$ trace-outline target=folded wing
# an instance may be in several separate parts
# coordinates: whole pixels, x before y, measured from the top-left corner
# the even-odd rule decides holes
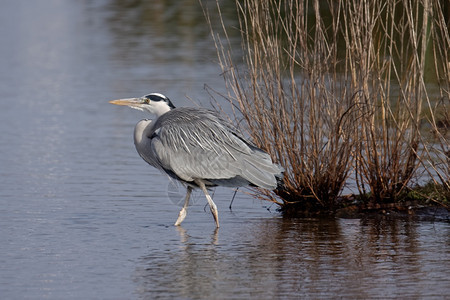
[[[157,159],[163,170],[170,174],[171,172],[184,181],[190,182],[196,179],[202,179],[213,183],[228,184],[232,186],[251,184],[268,189],[275,189],[277,185],[276,176],[281,176],[282,168],[272,162],[268,154],[246,141],[231,128],[227,124],[219,115],[206,109],[190,108],[177,108],[161,116],[154,125],[150,136],[152,156]]]

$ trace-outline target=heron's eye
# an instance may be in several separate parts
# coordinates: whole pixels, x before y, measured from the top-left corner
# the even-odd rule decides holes
[[[150,101],[148,98],[144,98],[143,101],[143,103],[148,104],[149,104],[149,100]]]

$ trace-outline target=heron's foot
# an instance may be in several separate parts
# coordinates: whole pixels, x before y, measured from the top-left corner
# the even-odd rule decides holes
[[[187,209],[183,207],[180,211],[179,214],[179,215],[174,225],[177,226],[179,226],[185,218],[187,214]]]
[[[198,179],[199,180],[195,180],[195,183],[201,188],[205,195],[208,203],[210,207],[210,209],[212,213],[216,224],[216,228],[219,228],[218,212],[216,204],[214,202],[208,192],[204,182],[203,181]]]
[[[216,228],[219,228],[219,224],[218,213],[217,207],[214,202],[211,203],[214,205],[210,206],[210,208],[212,213],[216,224]]]

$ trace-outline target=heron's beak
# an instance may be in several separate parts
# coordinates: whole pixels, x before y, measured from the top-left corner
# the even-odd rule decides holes
[[[140,108],[142,105],[143,104],[141,99],[139,98],[128,98],[126,99],[122,99],[109,101],[109,103],[117,105],[126,106],[128,106],[134,108]]]

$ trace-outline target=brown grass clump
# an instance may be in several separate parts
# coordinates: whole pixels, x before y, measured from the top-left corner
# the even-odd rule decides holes
[[[440,0],[400,0],[374,1],[362,0],[312,1],[245,0],[236,1],[242,42],[244,69],[239,68],[229,42],[213,32],[228,92],[225,96],[235,110],[235,118],[252,138],[257,145],[270,153],[286,170],[283,184],[275,191],[281,202],[270,192],[258,191],[260,197],[276,202],[284,208],[295,207],[305,211],[332,211],[340,205],[341,194],[346,184],[353,183],[360,194],[367,195],[372,202],[380,202],[400,199],[420,172],[427,171],[431,178],[449,190],[449,174],[448,111],[450,95],[450,42],[447,21]],[[434,78],[433,90],[426,85],[426,77]],[[432,132],[433,139],[423,133],[425,128]],[[229,30],[223,24],[223,31],[227,38]]]

